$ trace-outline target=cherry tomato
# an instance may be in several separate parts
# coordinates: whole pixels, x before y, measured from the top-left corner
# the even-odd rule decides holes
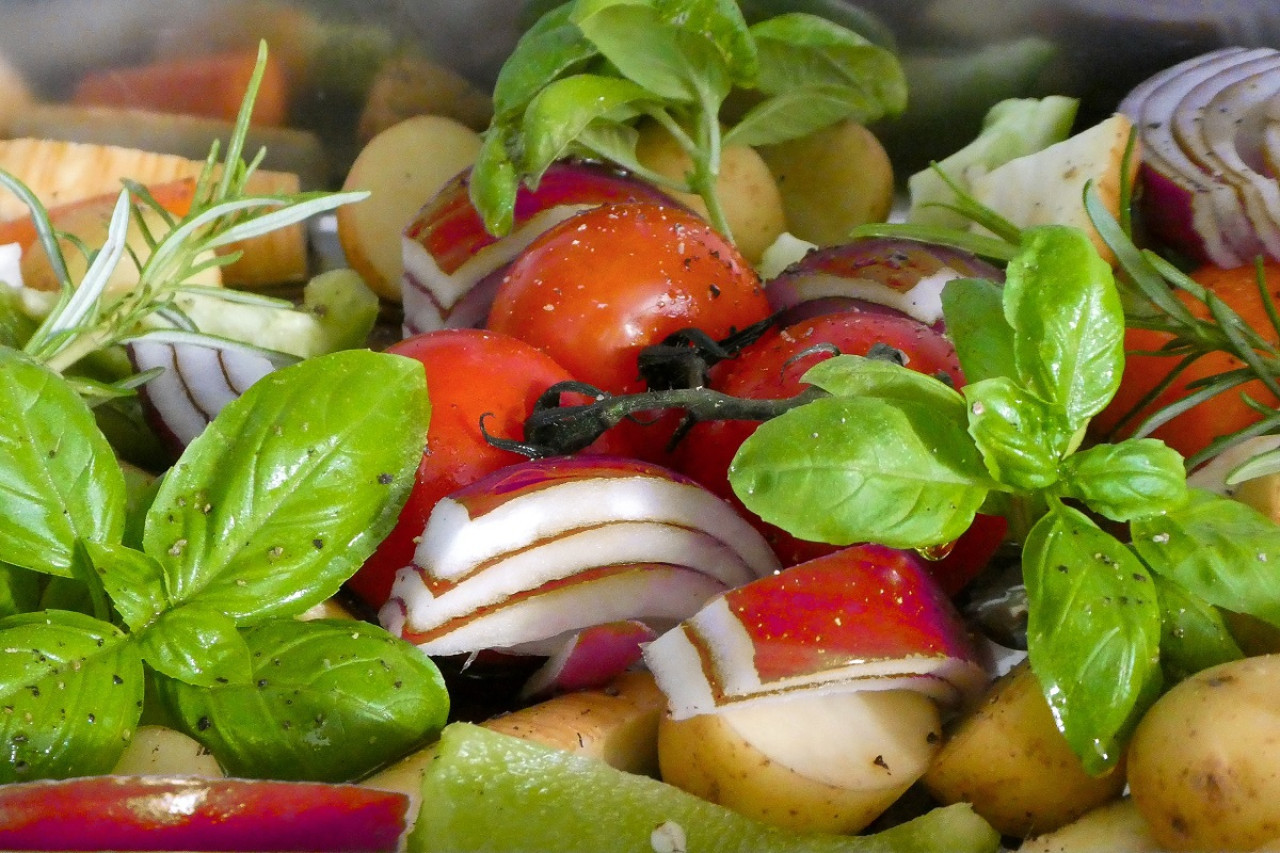
[[[1157,351],[1172,338],[1164,332],[1130,328],[1126,333],[1126,363],[1120,387],[1108,407],[1094,419],[1091,428],[1096,435],[1106,436],[1118,429],[1118,436],[1129,436],[1147,415],[1189,395],[1191,386],[1199,380],[1245,367],[1239,359],[1225,353],[1212,352],[1196,360],[1135,417],[1126,417],[1151,392],[1162,383],[1179,362],[1179,357],[1138,354]],[[1232,433],[1260,420],[1261,414],[1242,400],[1241,393],[1271,408],[1280,403],[1261,381],[1255,380],[1197,405],[1160,426],[1151,434],[1189,458],[1205,448],[1218,436]],[[1253,265],[1232,270],[1209,266],[1193,271],[1192,277],[1231,307],[1255,330],[1275,341],[1269,316],[1257,284]],[[1280,263],[1270,262],[1263,267],[1273,300],[1280,296]],[[1178,295],[1196,316],[1204,318],[1209,315],[1203,303],[1179,291]]]
[[[745,348],[737,358],[721,364],[713,374],[712,387],[731,395],[755,399],[780,399],[796,395],[805,387],[800,378],[811,366],[837,353],[867,355],[878,344],[893,348],[906,357],[906,366],[924,374],[943,375],[958,388],[964,383],[954,348],[942,333],[896,311],[871,305],[808,318],[767,336]],[[750,513],[732,493],[726,472],[739,446],[757,428],[757,422],[725,420],[697,423],[676,448],[673,465],[737,506],[741,512],[761,530],[785,565],[796,564],[837,550],[837,546],[798,539]],[[944,585],[953,593],[974,574],[993,553],[1005,528],[993,522],[982,526],[981,548],[961,547],[964,538],[949,552],[965,562],[947,569],[948,556],[932,564],[939,574],[952,574]],[[993,531],[1000,535],[991,543]]]
[[[764,319],[771,312],[758,277],[736,249],[699,217],[681,208],[640,202],[603,205],[573,216],[542,234],[514,261],[503,280],[489,316],[489,328],[522,338],[547,352],[580,379],[614,394],[641,389],[636,362],[640,349],[684,328],[696,327],[717,339]]]
[[[411,337],[389,347],[387,351],[418,360],[424,365],[432,408],[425,453],[417,471],[413,487],[394,530],[347,584],[364,602],[376,608],[386,601],[397,570],[411,563],[417,541],[435,504],[451,492],[501,467],[521,461],[522,455],[490,445],[481,430],[482,417],[484,430],[494,437],[522,440],[524,423],[539,396],[552,384],[574,378],[549,355],[523,341],[501,333],[474,329],[432,331]],[[592,447],[603,452],[623,452],[627,449],[610,443],[607,437]]]

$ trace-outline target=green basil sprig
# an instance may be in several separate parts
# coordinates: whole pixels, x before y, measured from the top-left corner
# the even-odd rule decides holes
[[[715,188],[724,146],[767,144],[798,137],[848,117],[865,122],[900,113],[906,105],[906,80],[894,53],[818,15],[791,12],[749,25],[734,0],[571,0],[545,13],[523,36],[499,72],[494,91],[494,115],[470,181],[471,197],[490,231],[499,235],[511,229],[516,192],[522,182],[534,187],[547,167],[557,159],[575,155],[611,161],[677,191],[695,193],[705,200],[713,226],[731,238]],[[637,159],[635,122],[645,115],[661,123],[689,155],[693,166],[684,181],[671,181],[644,168]],[[730,122],[722,107],[735,90],[753,105],[735,122]]]
[[[21,613],[0,620],[0,704],[13,713],[0,714],[0,733],[12,759],[0,766],[0,782],[106,772],[112,767],[140,719],[147,681],[160,685],[171,715],[227,765],[243,772],[333,780],[353,778],[429,737],[444,724],[448,701],[436,668],[415,648],[372,625],[311,625],[293,618],[336,591],[392,528],[421,458],[429,410],[421,365],[393,355],[351,350],[311,359],[270,374],[225,408],[167,474],[146,510],[140,550],[125,545],[126,492],[120,469],[82,399],[56,374],[22,353],[0,348],[0,387],[9,400],[0,418],[5,500],[0,501],[0,566],[5,566],[5,605],[9,611],[32,605],[31,575],[48,577],[46,597],[83,602],[94,615],[56,610]],[[291,722],[302,711],[370,735],[355,752],[340,738],[307,737],[308,761],[298,764],[302,729]],[[325,679],[320,659],[357,678]],[[242,756],[244,743],[252,745],[252,762]],[[226,699],[250,693],[254,702]],[[262,688],[264,681],[290,690]],[[382,725],[394,711],[396,725]]]
[[[1187,490],[1184,459],[1152,438],[1082,447],[1085,428],[1115,392],[1123,367],[1124,314],[1112,274],[1083,232],[1059,225],[1025,229],[1003,288],[985,281],[954,281],[942,293],[947,322],[969,384],[960,391],[894,364],[838,355],[811,369],[805,379],[833,395],[765,422],[741,448],[729,473],[735,491],[752,512],[799,535],[839,544],[872,541],[913,549],[948,542],[965,529],[979,509],[1009,513],[1014,537],[1023,542],[1023,566],[1029,601],[1028,640],[1030,661],[1068,741],[1091,771],[1112,767],[1133,724],[1161,689],[1165,671],[1177,675],[1239,654],[1214,607],[1231,608],[1280,626],[1280,585],[1272,568],[1280,558],[1280,527],[1244,504]],[[1096,519],[1130,525],[1131,539],[1125,542]]]

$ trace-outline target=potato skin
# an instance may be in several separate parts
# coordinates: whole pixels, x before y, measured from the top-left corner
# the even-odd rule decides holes
[[[941,727],[937,705],[928,697],[906,690],[788,697],[767,705],[749,706],[675,721],[665,716],[658,727],[658,755],[663,781],[765,823],[803,832],[854,833],[864,828],[896,801],[923,773],[939,744]]]
[[[1149,824],[1156,839],[1168,849],[1252,850],[1280,838],[1280,654],[1241,659],[1207,669],[1176,685],[1153,705],[1136,728],[1129,755],[1129,780],[1133,800]]]
[[[1025,661],[995,683],[982,703],[955,723],[933,763],[922,780],[929,792],[942,803],[968,802],[1003,835],[1022,837],[1047,832],[1071,822],[1091,809],[1119,796],[1126,782],[1122,764],[1103,776],[1090,776],[1056,726],[1038,681]]]
[[[717,188],[723,210],[737,248],[753,264],[758,264],[764,252],[787,229],[782,197],[771,171],[754,148],[739,145],[726,147],[722,152]],[[640,125],[636,156],[645,167],[674,180],[683,180],[693,162],[667,130],[654,121]],[[692,194],[670,193],[705,219],[708,210],[701,197]]]

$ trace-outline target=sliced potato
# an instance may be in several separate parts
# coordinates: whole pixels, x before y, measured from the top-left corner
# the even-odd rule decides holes
[[[382,298],[398,302],[401,298],[402,257],[401,236],[416,213],[450,180],[473,163],[481,145],[480,134],[452,119],[427,114],[406,119],[375,136],[358,154],[343,185],[346,190],[369,190],[368,199],[337,210],[338,237],[348,262]]]
[[[717,189],[724,214],[736,246],[746,259],[753,264],[759,263],[764,253],[786,229],[782,196],[771,172],[759,154],[748,146],[729,146],[723,151]],[[656,122],[647,122],[641,125],[636,152],[638,161],[647,168],[672,180],[682,181],[691,168],[691,159],[666,129]],[[671,193],[675,197],[706,218],[707,208],[701,197],[691,194]]]
[[[1157,853],[1164,849],[1151,834],[1150,829],[1130,798],[1125,797],[1091,810],[1076,820],[1054,831],[1027,839],[1018,849],[1020,853]]]
[[[870,222],[885,221],[892,207],[895,190],[893,168],[886,151],[876,136],[862,125],[850,119],[799,138],[760,148],[759,152],[774,175],[782,196],[788,231],[800,239],[820,245],[833,245],[845,242],[854,227]]]
[[[968,802],[1002,834],[1019,837],[1051,831],[1070,822],[1095,807],[1118,797],[1126,783],[1123,765],[1101,776],[1090,776],[1057,728],[1039,682],[1025,661],[995,683],[985,700],[956,723],[922,781],[926,788],[942,803]]]
[[[676,721],[664,717],[657,732],[662,779],[696,795],[763,822],[803,832],[853,833],[865,828],[923,775],[942,738],[938,709],[933,700],[915,691],[893,690],[810,696],[798,695],[774,702],[748,705]]]
[[[970,191],[978,200],[1020,227],[1054,223],[1074,225],[1089,234],[1095,246],[1105,259],[1114,264],[1115,258],[1093,226],[1083,204],[1083,194],[1086,183],[1092,182],[1093,191],[1113,216],[1119,217],[1125,157],[1133,124],[1126,116],[1116,114],[1096,125],[1035,153],[1017,158],[973,178]],[[1130,181],[1137,170],[1129,169]]]
[[[115,775],[196,776],[212,778],[221,778],[225,775],[218,762],[206,747],[184,733],[160,725],[143,725],[138,728],[112,771]]]

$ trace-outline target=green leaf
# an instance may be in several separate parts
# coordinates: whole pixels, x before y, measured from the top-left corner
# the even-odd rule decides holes
[[[916,402],[933,406],[940,415],[951,418],[962,425],[966,417],[966,406],[963,397],[947,384],[937,379],[886,360],[848,354],[843,354],[821,361],[805,372],[801,380],[840,397],[871,397],[891,401]]]
[[[1245,504],[1206,492],[1192,491],[1187,502],[1162,514],[1135,519],[1130,528],[1135,550],[1155,572],[1168,578],[1210,604],[1254,616],[1270,624],[1280,626],[1280,574],[1275,567],[1280,564],[1280,528],[1270,519]]]
[[[218,684],[244,685],[248,683],[252,672],[249,650],[238,631],[234,620],[218,610],[196,604],[191,604],[166,611],[139,636],[139,645],[144,661],[158,673],[187,684],[203,687],[211,687]]]
[[[586,74],[570,77],[551,83],[532,100],[524,118],[524,153],[520,168],[533,182],[537,181],[548,166],[563,156],[592,123],[610,116],[618,110],[651,99],[647,90],[627,80]]]
[[[42,575],[19,567],[0,563],[0,618],[28,612],[38,608],[41,594]]]
[[[570,2],[550,11],[536,22],[519,40],[501,68],[494,85],[493,98],[495,116],[500,123],[510,121],[521,115],[538,91],[551,82],[565,76],[582,72],[600,53],[569,18],[574,4]]]
[[[872,111],[864,95],[843,87],[832,86],[822,87],[815,86],[780,93],[754,105],[724,136],[722,144],[756,146],[771,145],[804,136],[834,124],[852,115],[857,115]]]
[[[95,424],[92,413],[64,380],[28,357],[7,348],[0,348],[0,561],[41,572],[70,578],[77,541],[119,542],[124,524],[125,485],[112,449]]]
[[[907,105],[907,87],[904,73],[894,53],[873,44],[861,36],[826,19],[803,13],[787,13],[756,24],[750,28],[760,56],[759,90],[768,95],[778,95],[788,91],[837,87],[848,89],[850,102],[864,104],[863,111],[849,114],[863,124],[899,114]]]
[[[1172,581],[1159,575],[1153,575],[1161,606],[1162,624],[1160,647],[1161,663],[1167,681],[1176,682],[1207,668],[1244,657],[1242,652],[1219,611]]]
[[[22,308],[20,290],[11,282],[0,282],[0,290],[0,346],[18,349],[25,345],[38,326]]]
[[[677,104],[693,105],[720,104],[731,88],[730,70],[723,55],[708,35],[665,20],[655,7],[630,0],[579,0],[570,18],[624,77],[647,89],[656,97]]]
[[[143,669],[137,650],[120,631],[109,624],[81,614],[50,611],[0,619],[0,743],[4,744],[5,761],[0,761],[0,783],[101,774],[111,771],[126,745],[140,715],[143,695]]]
[[[683,30],[709,38],[721,55],[734,83],[743,86],[754,85],[759,72],[757,46],[736,0],[654,0],[654,5],[663,20]]]
[[[965,385],[964,395],[969,405],[969,432],[981,453],[987,469],[996,481],[1023,491],[1033,491],[1049,487],[1059,479],[1059,463],[1072,436],[1056,410],[1003,376]]]
[[[410,487],[424,447],[428,410],[423,370],[419,362],[393,355],[354,350],[317,357],[266,375],[223,411],[189,447],[161,484],[147,517],[143,549],[163,565],[170,602],[177,604],[196,602],[219,609],[243,626],[268,617],[294,615],[332,595],[391,529]]]
[[[994,282],[980,279],[958,279],[947,283],[942,292],[943,311],[947,329],[955,345],[962,369],[968,382],[975,383],[992,377],[1016,377],[1013,332],[1004,316],[1002,287]]]
[[[967,529],[992,485],[962,424],[941,416],[931,404],[864,398],[821,398],[762,424],[740,448],[728,473],[734,492],[752,512],[804,539],[840,544],[873,540],[893,547],[912,548],[952,541]]]
[[[1124,317],[1110,266],[1101,259],[1085,232],[1066,226],[1042,226],[1025,231],[1022,250],[1008,266],[1004,290],[1006,319],[1014,331],[1014,351],[1019,381],[1038,396],[1061,407],[1073,429],[1084,426],[1088,419],[1104,408],[1118,387],[1124,359]]]
[[[1154,439],[1132,439],[1113,444],[1102,444],[1071,454],[1065,461],[1058,495],[1083,501],[1090,509],[1116,521],[1127,521],[1176,508],[1186,500],[1187,494],[1185,467],[1181,456],[1162,442]]]
[[[316,621],[276,620],[249,629],[244,635],[252,656],[252,675],[249,683],[202,689],[164,678],[156,680],[169,705],[188,732],[207,746],[231,775],[334,781],[354,779],[433,738],[446,721],[449,700],[439,671],[420,650],[373,625],[347,620]]]
[[[85,542],[84,548],[95,573],[125,625],[135,631],[146,626],[169,606],[164,586],[164,570],[157,560],[139,551],[120,545]]]
[[[1030,662],[1065,737],[1088,771],[1095,774],[1115,765],[1133,725],[1158,691],[1161,675],[1159,667],[1160,611],[1156,590],[1147,569],[1126,546],[1090,522],[1082,513],[1058,504],[1033,527],[1023,549],[1023,568],[1028,597],[1028,649]]]
[[[520,185],[520,177],[508,149],[508,142],[513,132],[504,126],[495,123],[484,134],[482,145],[470,175],[468,190],[472,204],[481,215],[487,230],[493,235],[504,235],[511,230],[514,219],[514,208]]]

